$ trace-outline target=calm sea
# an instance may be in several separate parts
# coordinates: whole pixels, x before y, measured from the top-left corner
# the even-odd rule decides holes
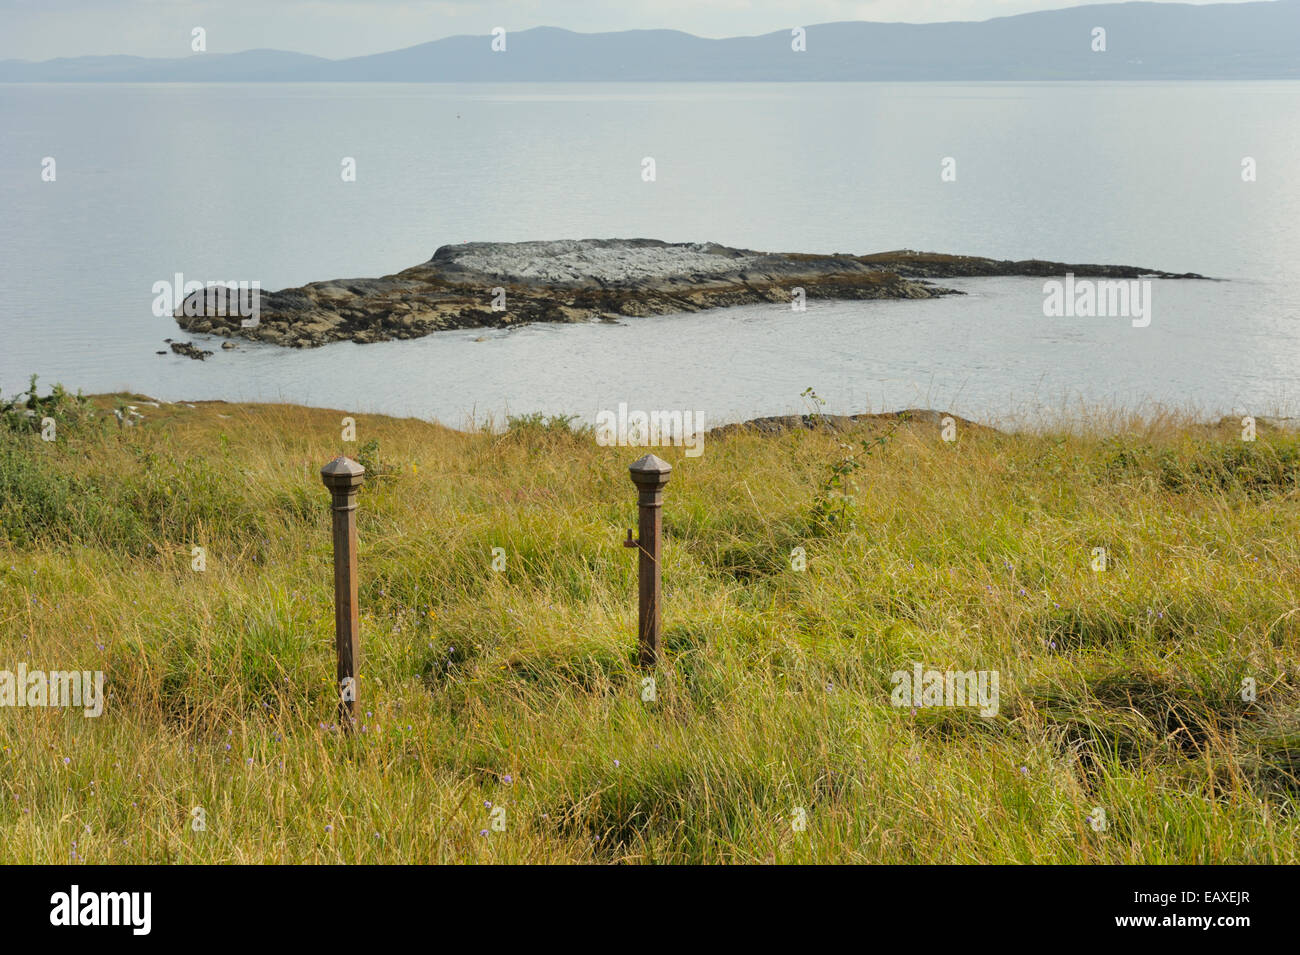
[[[1086,404],[1171,405],[1207,413],[1297,413],[1300,400],[1300,83],[1069,84],[237,85],[0,85],[0,392],[16,393],[31,373],[88,392],[131,389],[165,399],[279,400],[438,419],[449,424],[535,410],[593,418],[602,408],[693,409],[710,423],[804,409],[799,393],[811,385],[840,413],[926,405],[990,422]],[[782,251],[861,252],[906,248],[1006,257],[1121,263],[1208,274],[1228,281],[1155,283],[1149,328],[1118,318],[1044,318],[1041,279],[952,281],[970,295],[926,302],[812,303],[804,314],[769,305],[587,326],[535,326],[504,332],[449,332],[417,341],[299,351],[245,345],[202,362],[156,353],[179,329],[152,313],[153,283],[173,278],[254,281],[271,290],[321,279],[383,275],[420,262],[447,242],[591,237],[650,237]],[[657,181],[642,181],[642,158],[655,158]],[[343,158],[355,159],[356,182],[341,180]],[[955,159],[956,181],[941,181],[941,162]],[[44,157],[55,159],[55,182],[41,180]],[[1254,159],[1257,181],[1242,181],[1245,158]]]

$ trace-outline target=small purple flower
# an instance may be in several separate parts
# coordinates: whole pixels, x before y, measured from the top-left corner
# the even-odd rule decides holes
[[[513,783],[513,777],[509,774],[507,774],[502,777],[502,781],[508,785]]]
[[[333,831],[333,826],[329,824],[328,823],[325,827],[325,832],[328,833],[332,833]]]
[[[479,831],[479,835],[482,837],[487,837],[488,835],[488,831],[487,829],[483,829]]]

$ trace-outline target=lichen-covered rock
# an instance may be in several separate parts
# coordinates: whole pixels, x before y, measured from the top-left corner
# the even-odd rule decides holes
[[[1076,266],[1039,261],[1015,262],[904,251],[863,256],[760,252],[708,243],[669,243],[644,238],[464,244],[440,247],[428,262],[382,278],[323,281],[275,292],[255,290],[258,321],[252,324],[231,309],[215,309],[210,291],[195,292],[176,308],[175,319],[184,330],[255,340],[289,347],[312,347],[343,339],[361,343],[421,337],[439,330],[473,327],[507,327],[529,322],[568,322],[655,315],[765,302],[791,304],[801,295],[804,299],[919,299],[959,293],[930,283],[930,278],[1000,275],[1061,275],[1072,270],[1077,276],[1191,278],[1124,266]]]

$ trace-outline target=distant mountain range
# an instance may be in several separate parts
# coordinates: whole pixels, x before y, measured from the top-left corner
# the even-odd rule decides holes
[[[195,82],[378,81],[401,82],[653,81],[799,81],[1300,79],[1300,0],[1268,2],[1202,5],[1139,3],[1102,4],[970,22],[916,24],[851,22],[806,25],[806,51],[794,52],[790,30],[752,37],[708,39],[673,30],[640,30],[588,35],[546,26],[507,34],[505,52],[493,52],[489,35],[451,37],[387,53],[336,60],[277,50],[254,50],[232,54],[203,53],[175,59],[110,56],[63,58],[36,63],[19,60],[0,60],[0,82]],[[1093,29],[1104,27],[1106,51],[1094,52]]]

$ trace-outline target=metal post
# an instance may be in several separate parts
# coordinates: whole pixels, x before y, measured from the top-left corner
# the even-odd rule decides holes
[[[661,548],[663,490],[668,481],[672,469],[670,465],[653,454],[647,454],[629,467],[630,477],[638,489],[638,540],[633,540],[630,528],[624,546],[639,547],[639,595],[638,662],[642,668],[653,668],[658,661],[660,648]]]
[[[340,696],[340,726],[346,731],[353,730],[358,707],[357,679],[360,661],[358,601],[356,513],[358,492],[364,480],[365,468],[344,456],[338,456],[320,470],[322,481],[332,494],[337,680]]]

